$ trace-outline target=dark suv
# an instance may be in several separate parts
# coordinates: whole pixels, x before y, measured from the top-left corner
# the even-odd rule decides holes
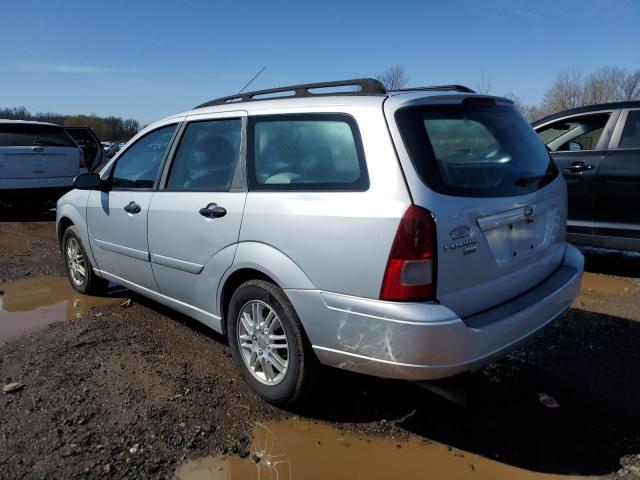
[[[568,192],[568,240],[580,245],[610,249],[640,252],[640,101],[593,105],[563,111],[533,122],[534,128],[551,152],[552,157],[565,176]]]

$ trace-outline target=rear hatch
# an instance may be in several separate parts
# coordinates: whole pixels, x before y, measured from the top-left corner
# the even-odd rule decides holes
[[[84,158],[88,171],[97,171],[98,167],[101,166],[106,156],[101,143],[96,135],[90,127],[65,127],[65,131],[72,137],[84,153]]]
[[[430,211],[435,218],[437,250],[436,298],[463,318],[503,303],[527,291],[548,277],[561,264],[564,253],[564,233],[566,220],[565,185],[547,150],[526,121],[508,101],[486,97],[463,95],[449,95],[441,97],[424,98],[402,103],[399,98],[387,100],[385,108],[390,125],[396,125],[398,130],[391,128],[397,145],[401,144],[407,149],[398,148],[414,203]]]
[[[17,123],[0,123],[0,178],[6,179],[68,177],[76,176],[79,171],[81,150],[70,136],[59,126],[53,125],[15,122]]]

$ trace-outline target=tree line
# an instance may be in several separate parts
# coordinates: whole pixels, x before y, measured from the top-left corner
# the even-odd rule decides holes
[[[556,112],[582,106],[605,103],[640,100],[640,70],[632,71],[616,67],[602,67],[588,74],[575,70],[562,70],[547,90],[540,104],[536,105],[528,105],[523,102],[515,95],[511,94],[506,96],[512,99],[516,105],[529,120],[534,120]]]
[[[529,121],[563,110],[586,105],[611,102],[640,100],[640,70],[632,71],[616,67],[602,67],[588,74],[575,70],[562,70],[547,90],[540,104],[532,105],[524,103],[516,93],[511,92],[501,95],[510,99]],[[65,126],[89,126],[102,141],[129,141],[143,126],[136,120],[117,117],[100,117],[96,115],[65,115],[51,112],[31,114],[25,107],[0,108],[0,118],[43,121]],[[409,81],[405,66],[395,65],[374,76],[389,90],[404,88]],[[482,94],[493,94],[491,78],[483,75],[475,90]]]
[[[142,127],[138,121],[133,119],[125,119],[118,117],[111,116],[107,117],[100,117],[96,115],[67,115],[56,113],[48,112],[32,114],[24,107],[15,107],[13,108],[0,108],[0,118],[49,122],[67,127],[79,126],[86,127],[90,127],[101,140],[106,141],[113,141],[126,142],[138,132]]]
[[[547,90],[541,102],[536,105],[525,104],[518,95],[512,92],[500,95],[509,98],[528,120],[532,121],[559,111],[582,106],[602,103],[640,100],[640,70],[632,71],[621,68],[608,66],[600,68],[587,74],[577,70],[562,70]],[[404,66],[396,65],[375,76],[379,80],[389,89],[396,89],[404,87],[409,79]],[[483,75],[476,88],[479,94],[494,94],[490,76]]]

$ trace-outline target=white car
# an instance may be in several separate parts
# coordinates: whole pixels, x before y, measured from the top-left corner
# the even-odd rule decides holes
[[[104,150],[108,158],[112,157],[118,152],[120,148],[119,143],[109,142],[101,142]]]
[[[73,188],[73,181],[76,176],[87,171],[82,150],[68,133],[60,126],[49,123],[0,119],[0,202],[25,201],[31,203],[37,201],[47,201],[54,202],[67,191]]]

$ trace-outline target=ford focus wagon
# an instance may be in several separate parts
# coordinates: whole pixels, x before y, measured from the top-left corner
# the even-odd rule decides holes
[[[251,92],[214,100],[146,127],[99,172],[78,176],[73,190],[60,199],[57,210],[58,236],[72,286],[81,293],[96,293],[111,281],[193,317],[228,337],[232,353],[248,384],[271,403],[289,403],[302,397],[314,385],[319,365],[327,365],[381,377],[425,381],[476,370],[510,350],[559,316],[577,295],[583,268],[582,254],[565,242],[566,186],[544,145],[509,100],[476,94],[464,86],[444,86],[388,91],[374,79],[359,79]]]

